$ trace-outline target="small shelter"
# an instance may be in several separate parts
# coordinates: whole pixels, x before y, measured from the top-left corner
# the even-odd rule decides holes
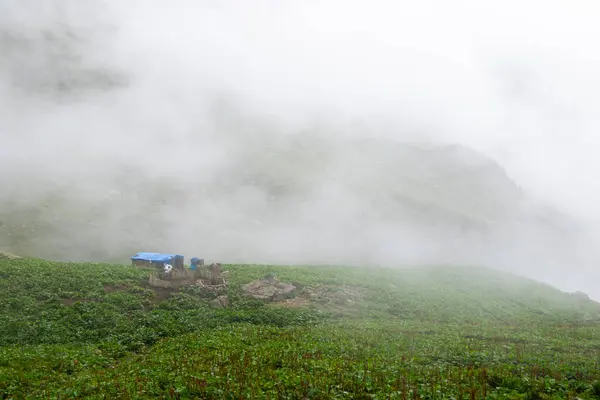
[[[170,254],[147,252],[140,252],[131,257],[132,264],[136,266],[151,267],[164,271],[165,267],[168,263],[170,265],[175,269],[184,269],[184,256],[176,254]]]

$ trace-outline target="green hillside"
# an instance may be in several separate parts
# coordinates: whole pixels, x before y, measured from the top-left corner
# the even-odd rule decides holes
[[[209,304],[217,295],[192,286],[176,291],[151,289],[147,284],[148,271],[126,265],[58,263],[40,260],[0,257],[0,397],[5,398],[287,398],[441,399],[526,398],[531,399],[600,398],[600,305],[581,295],[564,293],[546,285],[484,268],[439,266],[398,269],[240,265],[226,265],[230,308],[214,309]],[[241,285],[269,275],[297,285],[295,296],[281,302],[265,302],[245,297]]]

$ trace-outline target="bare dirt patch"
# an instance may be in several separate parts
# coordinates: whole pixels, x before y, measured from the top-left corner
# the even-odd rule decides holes
[[[360,301],[362,297],[360,291],[354,288],[343,286],[320,286],[318,287],[304,287],[300,290],[296,292],[294,297],[273,303],[274,306],[293,308],[299,308],[306,307],[313,305],[319,308],[326,310],[339,312],[345,314],[353,313],[354,306],[356,302]]]
[[[155,294],[153,298],[151,299],[151,303],[155,304],[160,302],[169,298],[171,294],[179,291],[179,288],[163,287],[156,287],[149,284],[148,280],[145,279],[140,282],[140,286],[147,289],[151,289]]]
[[[88,299],[72,299],[68,298],[66,299],[62,299],[62,304],[66,305],[67,306],[71,306],[77,303],[94,302],[98,300]]]
[[[310,289],[306,288],[303,291],[311,301],[326,304],[331,303],[339,305],[349,305],[361,299],[361,295],[360,291],[354,288],[345,286],[322,286]]]
[[[171,295],[173,293],[178,291],[178,289],[168,288],[153,287],[152,290],[154,290],[155,294],[154,298],[152,299],[152,303],[156,304],[157,303],[161,302],[168,299]]]
[[[296,308],[298,308],[307,307],[311,303],[308,297],[304,296],[305,295],[301,295],[294,298],[287,299],[280,302],[277,302],[273,304],[280,307]]]
[[[115,286],[114,286],[107,285],[103,287],[105,292],[108,293],[110,293],[120,291],[124,291],[128,289],[126,286],[119,285]]]

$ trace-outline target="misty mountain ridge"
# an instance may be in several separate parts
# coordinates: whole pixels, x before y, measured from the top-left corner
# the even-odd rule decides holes
[[[518,257],[534,260],[535,246],[545,241],[565,245],[578,224],[548,207],[535,203],[513,182],[496,162],[465,146],[427,143],[402,143],[381,139],[328,141],[308,135],[288,138],[276,147],[267,148],[269,142],[240,139],[224,166],[197,170],[198,185],[191,178],[181,179],[174,175],[160,175],[137,167],[114,164],[92,181],[74,173],[68,185],[51,178],[38,178],[39,188],[17,187],[22,175],[8,184],[3,197],[0,246],[17,253],[63,260],[80,259],[107,260],[123,259],[133,252],[148,248],[193,253],[200,247],[208,256],[230,261],[284,262],[381,263],[447,262],[484,263],[499,260],[498,251],[507,254],[504,264],[523,262]],[[523,246],[519,241],[525,234],[536,241]],[[30,203],[17,201],[37,190]]]

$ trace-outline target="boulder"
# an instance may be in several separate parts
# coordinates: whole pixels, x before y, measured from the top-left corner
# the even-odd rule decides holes
[[[217,298],[209,302],[210,306],[214,308],[227,308],[231,305],[229,301],[228,296],[218,296]]]
[[[230,306],[230,302],[229,301],[228,296],[224,295],[226,296],[220,296],[217,298],[220,302],[223,308],[227,308]]]
[[[246,294],[256,299],[272,301],[282,301],[288,298],[293,297],[297,289],[293,284],[281,282],[274,277],[271,276],[266,278],[253,281],[243,286],[242,288]]]

